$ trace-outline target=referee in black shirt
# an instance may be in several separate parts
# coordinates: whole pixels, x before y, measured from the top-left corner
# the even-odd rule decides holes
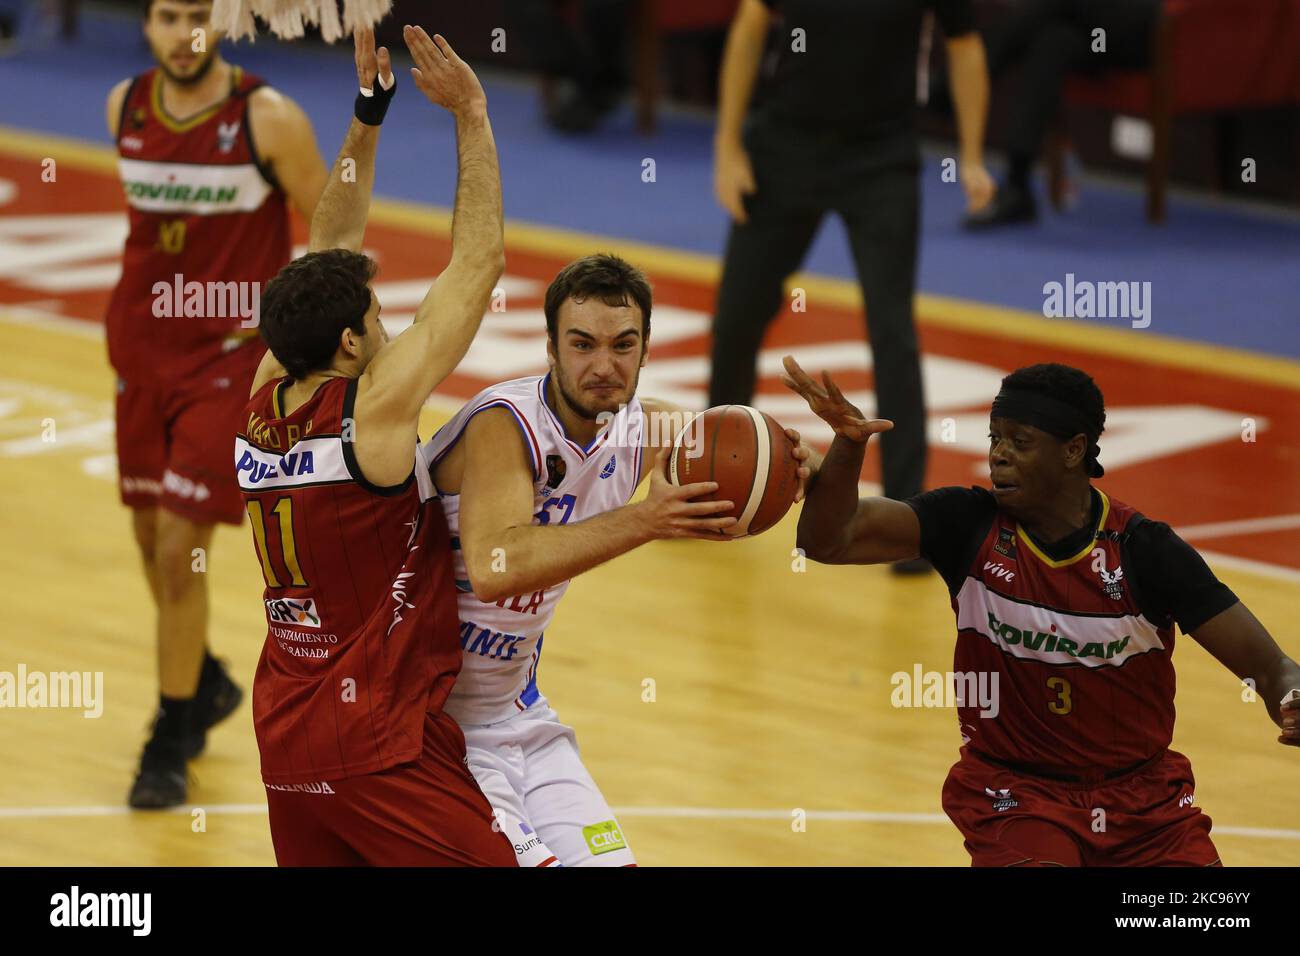
[[[754,394],[757,356],[765,330],[782,305],[784,282],[799,266],[826,212],[837,212],[845,221],[865,301],[879,415],[896,423],[882,442],[884,495],[900,500],[921,491],[926,465],[925,410],[912,302],[918,241],[920,155],[914,121],[921,36],[927,10],[933,10],[947,40],[950,84],[960,132],[959,176],[971,211],[987,205],[995,187],[983,165],[982,149],[988,91],[984,54],[969,0],[742,0],[729,34],[722,72],[719,117],[715,143],[715,185],[718,200],[733,217],[715,315],[709,405],[749,404]],[[745,119],[769,32],[774,32],[777,58],[753,112]]]

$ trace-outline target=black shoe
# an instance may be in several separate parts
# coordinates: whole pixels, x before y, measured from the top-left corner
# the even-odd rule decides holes
[[[1034,221],[1037,217],[1036,203],[1032,194],[1029,190],[1008,185],[999,188],[992,201],[980,210],[965,216],[962,222],[963,229],[977,231],[1004,225]]]
[[[890,565],[891,573],[901,576],[911,576],[927,574],[933,569],[931,564],[926,559],[918,557],[895,562]]]
[[[231,679],[223,663],[209,656],[205,661],[194,702],[190,732],[185,739],[185,756],[191,760],[201,754],[206,744],[206,734],[208,730],[229,716],[239,707],[244,695],[243,689]]]
[[[159,733],[161,721],[155,724],[154,733],[146,744],[142,756],[139,771],[130,791],[128,802],[131,807],[137,809],[158,809],[185,804],[187,797],[187,778],[185,744],[182,738]]]

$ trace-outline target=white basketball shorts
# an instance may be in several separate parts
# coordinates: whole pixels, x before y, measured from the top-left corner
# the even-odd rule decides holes
[[[513,844],[519,866],[625,866],[636,864],[618,823],[597,786],[581,761],[573,729],[560,722],[555,711],[542,699],[513,717],[488,725],[463,725],[469,766],[502,829]]]

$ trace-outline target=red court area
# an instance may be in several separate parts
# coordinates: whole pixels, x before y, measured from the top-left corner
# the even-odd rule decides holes
[[[1249,363],[1235,362],[1233,373],[1169,363],[1179,346],[1130,329],[1131,349],[1097,351],[1016,339],[991,323],[988,335],[966,325],[959,331],[924,304],[919,313],[932,441],[927,485],[981,484],[988,408],[1001,376],[1018,366],[1052,360],[1079,366],[1094,376],[1107,398],[1108,428],[1100,443],[1107,474],[1099,483],[1108,493],[1185,532],[1198,549],[1300,570],[1300,447],[1294,432],[1300,417],[1300,367],[1293,387],[1276,384],[1278,376],[1251,378]],[[126,220],[119,182],[110,171],[59,162],[56,182],[42,182],[40,161],[0,152],[0,307],[20,306],[26,320],[66,331],[60,317],[100,323],[113,282]],[[545,364],[542,296],[556,270],[576,255],[619,246],[616,237],[583,250],[569,237],[556,239],[554,253],[543,243],[508,249],[504,312],[490,313],[466,362],[438,391],[446,399],[464,399],[491,382],[544,370]],[[808,294],[807,312],[783,314],[771,329],[760,363],[761,385],[755,404],[823,444],[830,436],[779,383],[779,355],[790,351],[813,373],[828,367],[851,396],[871,414],[871,377],[860,312]],[[699,408],[705,401],[713,285],[674,273],[657,260],[646,263],[656,294],[650,359],[640,390]],[[400,328],[448,257],[450,242],[430,229],[395,225],[397,217],[375,216],[367,235],[367,248],[381,263],[376,289],[388,320]],[[874,481],[879,465],[874,448],[868,455],[863,478]],[[306,241],[301,222],[296,237]]]

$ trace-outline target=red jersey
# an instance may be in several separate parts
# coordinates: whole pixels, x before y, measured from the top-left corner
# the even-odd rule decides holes
[[[1143,615],[1131,580],[1125,577],[1122,545],[1138,512],[1098,491],[1102,504],[1090,542],[1063,560],[1052,560],[1006,514],[997,511],[952,602],[958,626],[954,673],[998,676],[996,717],[973,699],[958,707],[961,729],[971,749],[993,758],[1049,772],[1075,774],[1099,769],[1109,771],[1140,763],[1165,749],[1171,741],[1174,721],[1175,675],[1172,662],[1175,634],[1172,621],[1153,622]]]
[[[234,66],[229,97],[201,114],[181,122],[169,116],[161,103],[162,79],[156,68],[133,79],[124,99],[117,137],[120,172],[129,209],[129,230],[124,249],[121,277],[111,297],[106,320],[110,362],[125,381],[148,384],[171,383],[198,372],[224,352],[257,339],[255,320],[262,287],[290,260],[290,227],[285,195],[256,154],[248,123],[248,96],[264,83]]]
[[[343,422],[352,422],[357,380],[331,378],[291,415],[281,415],[282,378],[261,388],[247,403],[245,425],[235,441],[235,462],[266,584],[264,595],[268,632],[254,682],[253,711],[264,782],[274,784],[311,783],[368,774],[420,756],[426,712],[440,712],[462,663],[449,533],[426,467],[414,467],[404,484],[377,488],[361,475]],[[412,466],[421,459],[412,435]]]

